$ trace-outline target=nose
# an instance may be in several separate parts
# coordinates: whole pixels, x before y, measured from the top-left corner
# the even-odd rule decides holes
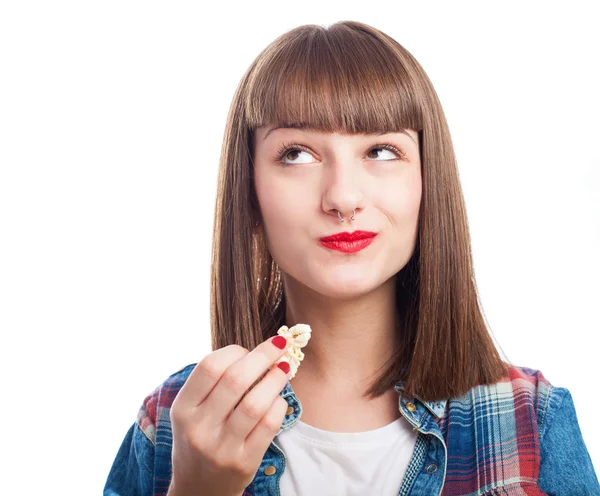
[[[329,176],[325,180],[325,190],[323,196],[323,210],[336,217],[343,223],[346,219],[353,221],[356,215],[356,210],[362,208],[363,196],[364,195],[361,184],[365,181],[360,179],[360,167],[355,164],[349,163],[342,164],[336,163],[325,173]]]

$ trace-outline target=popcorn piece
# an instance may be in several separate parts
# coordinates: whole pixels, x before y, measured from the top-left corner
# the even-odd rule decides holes
[[[288,362],[290,366],[289,380],[294,379],[301,361],[303,360],[305,355],[300,349],[307,344],[311,336],[311,329],[309,325],[305,324],[298,324],[289,328],[284,325],[276,333],[286,338],[289,344],[286,352],[275,364],[275,366],[282,361]]]

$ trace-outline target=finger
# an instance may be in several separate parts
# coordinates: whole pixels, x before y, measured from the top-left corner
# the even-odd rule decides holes
[[[277,396],[279,397],[288,380],[289,374],[287,374],[277,366],[273,366],[272,370],[268,371],[263,380],[258,383],[243,399],[235,408],[225,422],[222,440],[223,443],[232,442],[238,444],[246,439],[252,431],[268,412]]]
[[[177,395],[176,402],[178,403],[178,407],[187,410],[195,408],[206,399],[219,381],[225,372],[231,365],[244,357],[250,352],[246,349],[238,345],[229,345],[213,352],[208,355],[196,365]]]
[[[274,400],[271,406],[260,422],[254,428],[246,439],[244,449],[248,457],[252,456],[263,457],[280,428],[285,418],[288,407],[288,403],[279,394]]]
[[[199,413],[208,424],[215,427],[223,425],[235,407],[246,392],[265,372],[268,368],[286,352],[289,343],[284,336],[285,342],[281,340],[282,336],[278,335],[260,344],[245,356],[228,367],[219,381],[202,404],[198,408]],[[283,348],[278,347],[273,344],[283,342]]]

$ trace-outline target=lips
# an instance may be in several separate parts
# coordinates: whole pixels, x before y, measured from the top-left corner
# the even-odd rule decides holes
[[[374,237],[378,233],[366,231],[358,230],[351,233],[347,232],[342,232],[338,233],[328,236],[320,238],[320,241],[325,242],[352,242],[367,239]]]
[[[373,241],[377,233],[366,231],[355,231],[351,233],[347,232],[341,232],[333,235],[320,238],[320,244],[329,249],[347,253],[354,253],[360,251],[370,245]]]

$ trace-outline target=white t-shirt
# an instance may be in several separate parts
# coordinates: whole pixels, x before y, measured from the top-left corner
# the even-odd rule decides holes
[[[316,428],[300,421],[274,438],[275,444],[282,449],[286,457],[286,466],[280,480],[280,488],[281,496],[362,496],[366,494],[381,496],[397,496],[405,473],[412,455],[418,434],[403,416],[395,421],[375,430],[351,433],[332,432]]]

